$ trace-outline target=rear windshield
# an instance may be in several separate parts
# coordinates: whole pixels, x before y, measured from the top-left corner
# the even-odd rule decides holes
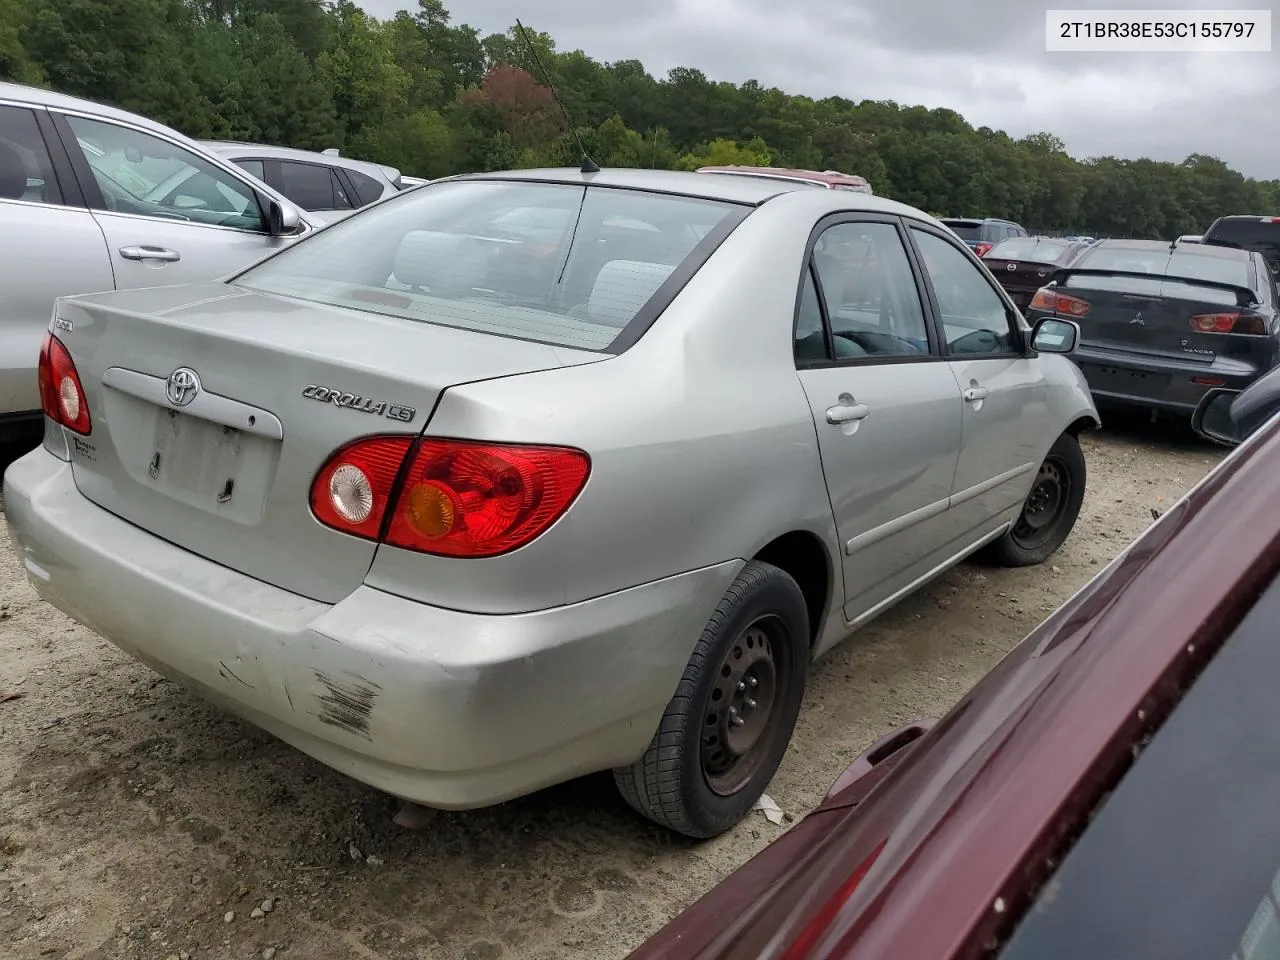
[[[1016,238],[999,242],[985,256],[990,259],[1016,260],[1043,263],[1057,263],[1066,253],[1070,245],[1065,242],[1039,240],[1027,238]]]
[[[1275,694],[1280,668],[1280,646],[1275,641],[1275,625],[1280,615],[1280,588],[1273,583],[1149,741],[1127,773],[1100,806],[1000,955],[1006,960],[1280,960],[1280,700]]]
[[[942,222],[959,237],[963,240],[979,240],[982,225],[980,221],[959,221],[943,220]]]
[[[1280,222],[1269,222],[1258,219],[1248,218],[1237,220],[1224,220],[1211,227],[1210,232],[1204,235],[1202,242],[1214,245],[1234,247],[1261,252],[1268,260],[1280,260]]]
[[[476,180],[434,183],[332,225],[233,279],[238,286],[309,301],[509,337],[589,350],[606,350],[678,269],[686,273],[700,266],[721,237],[747,214],[750,208],[716,201],[609,188],[529,182]]]
[[[1254,270],[1246,255],[1217,255],[1186,247],[1179,247],[1171,254],[1166,246],[1154,248],[1096,247],[1082,256],[1075,265],[1083,269],[1143,273],[1155,276],[1226,283],[1252,289],[1254,285]]]

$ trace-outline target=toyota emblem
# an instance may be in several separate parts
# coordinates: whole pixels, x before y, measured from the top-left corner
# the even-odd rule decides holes
[[[172,372],[166,380],[166,397],[173,406],[185,406],[191,403],[199,392],[201,387],[199,378],[195,371],[187,367],[180,367]]]

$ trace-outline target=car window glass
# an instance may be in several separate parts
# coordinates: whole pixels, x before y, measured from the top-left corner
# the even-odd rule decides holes
[[[1203,242],[1215,245],[1228,246],[1260,251],[1269,261],[1280,259],[1280,219],[1267,218],[1225,219],[1214,224],[1204,236]]]
[[[335,169],[330,168],[330,172],[335,208],[340,209],[351,209],[360,205],[350,196],[350,192]]]
[[[966,241],[976,241],[981,240],[982,226],[981,222],[973,221],[952,221],[941,221],[959,237]]]
[[[252,176],[260,180],[265,180],[264,161],[257,159],[236,159],[233,162]]]
[[[1166,269],[1166,276],[1187,279],[1198,279],[1253,288],[1251,280],[1253,272],[1250,259],[1244,253],[1229,258],[1214,256],[1199,252],[1189,252],[1189,248],[1180,247],[1170,256]]]
[[[1006,260],[1016,260],[1040,263],[1055,263],[1064,258],[1068,248],[1068,244],[1057,242],[1031,239],[1026,237],[1015,237],[998,243],[986,256],[987,259]]]
[[[288,249],[238,276],[236,284],[295,298],[503,336],[595,350],[608,348],[652,299],[663,296],[667,279],[683,269],[696,270],[711,250],[697,245],[710,232],[745,215],[744,208],[723,202],[626,190],[525,182],[457,181],[430,185],[326,227],[307,242]]]
[[[929,349],[924,313],[904,245],[895,226],[887,223],[844,223],[830,227],[816,241],[812,255],[832,332],[836,357],[904,357],[928,355]]]
[[[1064,856],[1037,851],[1030,856],[1054,867],[1041,895],[1023,917],[1001,951],[1001,960],[1203,960],[1277,960],[1280,956],[1280,698],[1275,697],[1275,678],[1280,675],[1280,646],[1275,643],[1275,624],[1280,616],[1280,587],[1274,580],[1228,637],[1208,635],[1205,647],[1216,651],[1198,678],[1179,684],[1171,712],[1154,733],[1133,738],[1133,762],[1091,812],[1063,804],[1066,816],[1080,815],[1083,829]],[[1061,819],[1050,828],[1065,836],[1076,832]]]
[[[372,177],[353,169],[347,169],[345,172],[352,182],[357,195],[355,206],[362,206],[380,199],[383,192],[383,186],[379,181]]]
[[[943,325],[945,339],[949,352],[962,355],[1005,354],[1015,351],[1015,341],[1004,302],[976,265],[952,244],[930,233],[912,228],[915,239],[934,289]]]
[[[280,166],[281,175],[280,189],[285,196],[304,210],[321,211],[339,209],[346,204],[339,204],[334,192],[334,180],[330,170],[326,165],[281,161]]]
[[[44,140],[32,111],[20,107],[0,106],[0,199],[19,200],[41,203],[60,204],[62,199]]]
[[[141,131],[108,122],[73,116],[66,117],[103,196],[103,207],[108,211],[141,215],[262,232],[266,227],[254,191],[244,182],[187,149]]]
[[[794,337],[794,354],[796,363],[820,361],[829,359],[821,310],[816,287],[813,278],[812,266],[807,266],[805,272],[797,316]]]

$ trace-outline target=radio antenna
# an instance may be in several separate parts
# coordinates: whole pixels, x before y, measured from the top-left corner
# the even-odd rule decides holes
[[[521,21],[517,18],[516,25],[522,38],[539,70],[542,80],[551,91],[556,102],[565,120],[581,154],[581,162],[580,173],[595,173],[600,171],[600,167],[596,163],[587,153],[576,128],[534,46],[531,42]]]

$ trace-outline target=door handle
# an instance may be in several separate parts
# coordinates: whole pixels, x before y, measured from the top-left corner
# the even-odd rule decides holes
[[[973,402],[981,400],[987,397],[988,393],[987,388],[979,386],[971,386],[963,391],[963,399],[968,402]]]
[[[123,258],[133,260],[155,260],[169,262],[177,262],[182,258],[177,251],[171,249],[147,245],[132,245],[120,248],[119,253]]]
[[[826,419],[829,424],[837,425],[849,422],[862,420],[868,416],[870,411],[868,407],[864,404],[854,402],[850,403],[840,403],[826,409]]]

